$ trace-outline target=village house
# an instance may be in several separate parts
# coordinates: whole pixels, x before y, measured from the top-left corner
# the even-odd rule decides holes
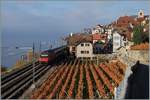
[[[91,42],[87,41],[83,41],[83,42],[78,43],[76,47],[76,57],[80,59],[93,59],[94,55],[93,54],[93,44]]]
[[[118,32],[114,32],[113,35],[113,52],[117,52],[116,51],[121,45],[121,36]]]
[[[144,26],[145,25],[148,20],[149,22],[149,15],[144,15],[144,11],[142,10],[141,9],[138,13],[137,17],[135,19],[138,23]]]
[[[122,47],[120,46],[126,47],[128,41],[127,41],[126,37],[122,34],[121,34],[116,31],[114,31],[113,34],[113,52],[116,52],[118,48]]]
[[[67,41],[67,46],[68,44],[70,54],[75,55],[76,53],[76,48],[77,44],[81,42],[82,41],[88,41],[92,42],[92,38],[91,34],[77,33],[73,34],[72,32],[65,40]]]
[[[125,30],[123,29],[130,27],[130,25],[135,26],[139,24],[137,22],[133,17],[129,16],[124,16],[120,17],[117,21],[117,22],[115,26],[119,29]]]
[[[100,34],[93,34],[92,36],[93,44],[100,40],[101,39]]]
[[[93,34],[92,36],[93,44],[99,41],[104,42],[102,43],[106,43],[107,39],[107,34]]]
[[[138,18],[143,18],[144,16],[144,11],[142,10],[141,9],[138,13]]]
[[[96,34],[100,33],[98,29],[94,28],[92,30],[92,34]]]
[[[125,16],[119,17],[119,19],[115,22],[113,24],[114,29],[116,29],[121,35],[122,36],[123,36],[127,39],[125,44],[126,46],[127,49],[131,44],[133,44],[131,40],[132,40],[133,36],[133,28],[138,25],[142,25],[144,26],[146,24],[149,17],[149,16],[144,15],[144,12],[141,10],[140,10],[137,15],[129,16]],[[146,31],[145,27],[144,30],[145,31]]]
[[[98,24],[99,25],[95,25],[97,26],[92,29],[92,34],[97,34],[98,33],[99,34],[104,33],[104,29],[102,25]]]
[[[107,36],[108,42],[111,38],[112,40],[112,32],[113,28],[105,28],[105,34],[107,34]]]
[[[88,41],[88,42],[92,44],[92,48],[95,48],[99,50],[100,52],[103,51],[107,51],[107,48],[110,47],[109,50],[114,51],[112,52],[117,52],[118,48],[122,47],[123,48],[129,49],[130,46],[133,45],[133,42],[131,41],[133,37],[133,28],[138,25],[144,25],[144,27],[143,31],[146,32],[147,32],[149,28],[147,28],[148,26],[147,21],[149,18],[149,16],[145,16],[143,11],[141,10],[140,10],[137,15],[130,16],[126,16],[118,17],[120,18],[116,21],[111,23],[112,24],[106,25],[104,26],[99,24],[94,27],[94,28],[90,30],[90,32],[86,30],[85,33],[78,33],[72,34],[72,32],[68,38],[67,36],[67,44],[69,48],[71,54],[73,54],[77,57],[79,58],[86,57],[92,57],[90,53],[90,51],[83,51],[82,50],[82,48],[86,48],[84,46],[82,47],[79,43],[83,42],[83,45],[85,44],[84,42]],[[89,48],[87,47],[88,50],[90,50],[90,46]],[[82,52],[82,54],[81,55],[81,50]],[[95,49],[93,49],[94,52]],[[88,34],[85,34],[86,33]]]

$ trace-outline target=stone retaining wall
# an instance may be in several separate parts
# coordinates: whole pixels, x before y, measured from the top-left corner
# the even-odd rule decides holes
[[[130,50],[127,52],[127,56],[131,59],[137,61],[138,60],[143,63],[147,63],[148,65],[149,61],[149,51],[147,50]]]
[[[123,80],[119,86],[120,87],[117,87],[115,95],[115,99],[123,99],[125,95],[126,89],[128,82],[127,84],[128,78],[128,77],[132,74],[131,67],[136,64],[136,63],[139,59],[140,63],[142,63],[148,65],[149,63],[149,51],[147,50],[129,50],[126,52],[127,51],[121,52],[120,51],[117,55],[117,58],[122,62],[124,62],[127,66],[126,73],[125,71],[125,76]]]

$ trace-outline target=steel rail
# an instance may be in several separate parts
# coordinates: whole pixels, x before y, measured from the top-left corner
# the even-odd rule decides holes
[[[32,76],[30,76],[30,79],[27,82],[25,82],[26,83],[16,90],[8,97],[8,99],[16,99],[17,96],[19,96],[19,94],[21,94],[21,92],[20,91],[22,91],[22,92],[31,85],[30,84],[32,84],[33,81],[32,81]],[[42,76],[42,74],[44,74],[50,68],[50,66],[45,66],[40,68],[40,70],[39,70],[35,73],[35,79],[38,80],[39,77]],[[46,68],[45,67],[46,67]]]
[[[21,68],[19,68],[17,69],[12,71],[12,72],[5,74],[1,76],[1,85],[5,84],[5,82],[7,82],[17,76],[18,76],[27,70],[31,69],[29,68],[32,67],[32,64],[29,64]],[[36,62],[36,66],[38,63],[39,62]]]
[[[34,64],[32,63],[28,63],[30,64],[25,65],[20,68],[13,70],[10,72],[2,75],[1,78],[1,98],[4,99],[12,98],[16,99],[23,94],[23,92],[29,88],[32,84],[32,83],[35,84],[34,81],[36,82],[36,81],[40,79],[41,76],[45,74],[46,70],[47,72],[49,68],[53,66],[43,66],[37,61],[35,61],[35,68],[34,66],[33,68]]]
[[[30,70],[22,74],[20,75],[22,76],[18,76],[16,79],[15,77],[15,80],[11,80],[12,82],[13,83],[9,82],[7,82],[9,83],[1,87],[2,97],[2,98],[8,96],[11,92],[12,91],[15,89],[17,89],[17,87],[16,86],[20,83],[26,79],[26,77],[32,76],[32,67]],[[36,68],[37,70],[40,66],[39,64],[37,68],[37,65]],[[19,81],[16,80],[17,79],[19,79]]]
[[[32,75],[33,68],[31,67],[30,69],[25,72],[23,70],[21,75],[20,73],[20,75],[15,77],[1,86],[1,91],[2,95],[1,96],[3,100],[3,98],[14,97],[10,95],[14,95],[17,91],[18,93],[18,89],[24,86],[24,84],[28,83],[29,80],[33,81],[32,80],[33,76]],[[47,67],[41,65],[37,65],[36,67],[35,65],[35,79],[37,76],[36,75],[39,73],[41,73],[47,69],[48,67],[49,69],[48,65]],[[28,84],[29,86],[32,82],[29,84]],[[27,87],[26,84],[25,87]]]
[[[22,72],[22,74],[20,74],[20,75],[15,77],[6,83],[2,85],[1,84],[1,89],[3,93],[4,91],[12,86],[14,86],[15,83],[20,81],[24,78],[30,75],[31,73],[32,75],[32,69],[31,71],[32,67],[31,66],[30,70],[25,71],[27,72]],[[35,66],[36,71],[41,65],[37,65],[38,66]]]

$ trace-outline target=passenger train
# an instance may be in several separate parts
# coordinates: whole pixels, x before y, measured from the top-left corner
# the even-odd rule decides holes
[[[69,48],[66,46],[62,46],[57,48],[44,51],[40,54],[39,62],[45,64],[49,64],[55,60],[58,60],[68,55],[69,53]]]

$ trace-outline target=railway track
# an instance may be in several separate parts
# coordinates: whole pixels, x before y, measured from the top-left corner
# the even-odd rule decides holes
[[[28,65],[24,67],[13,71],[7,74],[1,76],[1,98],[4,99],[16,99],[20,97],[18,96],[21,96],[27,88],[32,85],[33,81],[33,66],[32,64],[28,64]],[[40,64],[37,62],[35,62],[35,64],[34,71],[35,69],[34,80],[36,81],[43,75],[44,75],[47,70],[51,67],[50,65],[48,66],[44,65],[46,66]]]

